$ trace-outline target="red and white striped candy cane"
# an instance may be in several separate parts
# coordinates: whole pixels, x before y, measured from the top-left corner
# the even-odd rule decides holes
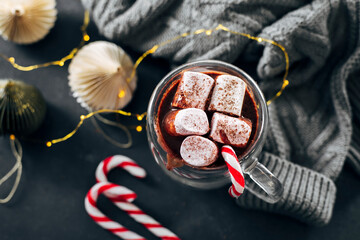
[[[113,169],[117,167],[122,168],[128,172],[133,176],[134,176],[138,178],[145,178],[146,174],[145,170],[141,167],[134,161],[128,157],[121,155],[115,155],[110,157],[109,157],[102,161],[98,166],[96,170],[96,174],[95,174],[97,183],[98,182],[106,182],[108,181],[107,176],[109,172]]]
[[[98,212],[93,211],[92,207],[96,207],[96,201],[90,200],[94,198],[94,194],[98,196],[102,193],[110,199],[114,204],[127,213],[136,221],[140,223],[147,228],[150,232],[164,240],[178,240],[179,238],[169,230],[165,228],[153,218],[147,215],[139,208],[135,205],[131,203],[136,197],[136,194],[129,189],[123,187],[120,189],[118,185],[112,184],[107,182],[107,176],[110,170],[116,167],[120,167],[125,169],[132,175],[139,178],[143,178],[147,175],[144,169],[143,169],[128,157],[118,155],[110,157],[100,163],[96,171],[96,178],[99,183],[94,186],[89,192],[85,201],[85,205],[87,206],[88,213],[92,216],[90,213],[94,213],[99,215],[99,209]],[[124,239],[134,239],[132,238],[124,238],[124,235],[119,235],[123,232],[113,231],[114,223],[119,224],[107,218],[106,220],[110,220],[112,224],[109,229],[106,224],[96,221],[97,218],[93,218],[98,224]],[[135,237],[133,233],[120,225],[118,228],[127,233],[126,236]],[[96,186],[99,184],[107,184],[99,187]],[[98,188],[104,191],[96,190]]]
[[[241,167],[235,152],[230,146],[226,145],[222,147],[221,152],[224,159],[227,165],[229,171],[232,184],[229,189],[229,193],[231,197],[237,198],[243,193],[245,186],[245,182],[244,175],[242,171]]]
[[[131,201],[136,198],[136,194],[132,191],[124,187],[114,184],[105,182],[101,182],[94,185],[89,191],[85,199],[85,208],[89,215],[98,225],[125,240],[144,240],[146,239],[136,233],[129,230],[120,224],[112,220],[106,216],[98,209],[96,204],[97,200],[101,193],[106,192],[110,193],[108,194],[115,197],[111,200],[115,200],[117,195],[118,202],[123,196],[122,200]]]
[[[114,204],[124,211],[136,221],[140,223],[156,236],[164,240],[179,240],[179,238],[173,233],[169,230],[164,227],[154,219],[148,215],[143,212],[142,210],[132,203],[128,202],[112,200]],[[107,195],[106,191],[104,194]]]

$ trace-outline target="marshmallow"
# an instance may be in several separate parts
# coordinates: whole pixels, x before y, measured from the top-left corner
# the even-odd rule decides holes
[[[199,136],[187,136],[182,143],[180,149],[180,154],[184,161],[188,164],[197,167],[204,167],[209,165],[213,163],[217,160],[218,156],[218,148],[216,144],[212,141],[206,138]]]
[[[236,116],[240,116],[241,114],[242,107],[245,94],[246,87],[246,83],[238,77],[229,75],[221,75],[216,78],[215,88],[214,88],[211,99],[208,109],[210,111],[216,111],[231,114]]]
[[[164,127],[166,131],[169,135],[176,136],[200,135],[206,134],[209,130],[209,122],[206,113],[202,110],[195,108],[189,108],[173,111],[167,114],[164,120]]]
[[[215,80],[209,76],[205,74],[197,72],[184,72],[174,97],[172,104],[173,107],[182,108],[196,108],[200,109],[205,110],[205,106],[211,90],[213,87]]]
[[[214,113],[211,123],[211,131],[209,137],[215,141],[220,143],[227,144],[231,145],[235,147],[245,147],[250,137],[252,128],[252,124],[250,120],[243,118],[239,118],[228,116],[224,114],[218,113]]]

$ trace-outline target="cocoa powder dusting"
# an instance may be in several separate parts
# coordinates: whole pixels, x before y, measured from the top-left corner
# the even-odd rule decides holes
[[[159,139],[161,146],[166,145],[165,149],[168,153],[167,158],[168,156],[167,168],[170,170],[174,168],[184,166],[182,165],[187,164],[181,159],[180,154],[180,148],[182,141],[186,138],[181,136],[177,137],[169,135],[165,130],[163,126],[163,122],[166,114],[174,109],[171,105],[173,101],[175,93],[180,81],[181,74],[174,77],[174,84],[172,84],[164,95],[160,103],[158,111],[158,116],[156,119],[156,123],[160,130],[160,134]],[[245,118],[251,122],[249,125],[251,126],[252,130],[249,140],[245,147],[242,148],[238,147],[234,149],[240,159],[248,148],[255,141],[254,137],[257,130],[258,124],[258,113],[255,101],[252,96],[248,89],[246,89],[244,99],[241,116],[241,118]],[[225,165],[225,163],[220,153],[218,159],[212,164],[206,167],[197,167],[200,169],[211,169],[221,167]],[[215,79],[218,75],[227,74],[222,72],[210,71],[212,72],[202,72]],[[209,121],[212,119],[213,112],[206,111]],[[229,142],[225,133],[221,133],[221,136],[224,137],[224,142]],[[216,143],[220,149],[223,144]],[[202,90],[200,89],[194,89],[197,92]],[[208,138],[209,133],[203,136]],[[208,98],[206,106],[210,102]],[[209,99],[212,95],[210,91]]]

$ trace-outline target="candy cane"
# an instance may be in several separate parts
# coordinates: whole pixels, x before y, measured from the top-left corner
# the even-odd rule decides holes
[[[121,155],[116,155],[107,158],[101,162],[98,166],[96,170],[95,176],[97,182],[106,182],[108,181],[107,176],[110,171],[114,168],[118,167],[122,168],[128,172],[133,176],[134,176],[138,178],[145,178],[146,174],[145,170],[141,167],[134,161],[128,157]]]
[[[118,200],[122,197],[128,201],[132,201],[136,198],[136,194],[130,190],[124,187],[110,183],[102,182],[94,185],[89,191],[85,199],[85,208],[90,216],[98,225],[125,240],[146,240],[143,237],[129,230],[120,224],[112,220],[106,216],[97,208],[96,203],[98,198],[101,193],[106,192],[113,196],[118,196]]]
[[[227,146],[223,146],[221,152],[224,159],[229,170],[231,180],[232,184],[229,189],[229,193],[231,197],[237,198],[243,193],[245,186],[244,174],[243,173],[239,162],[234,150],[230,146],[226,145]]]
[[[100,163],[96,171],[96,178],[98,182],[89,192],[85,200],[86,209],[91,217],[102,227],[112,232],[123,239],[143,239],[142,237],[128,230],[119,224],[107,218],[103,218],[104,215],[96,208],[96,198],[102,193],[110,199],[114,204],[127,213],[136,221],[140,223],[147,228],[150,232],[164,240],[178,240],[179,238],[169,230],[165,228],[153,218],[147,215],[139,208],[135,205],[131,203],[136,197],[135,193],[125,187],[110,183],[107,182],[107,176],[110,170],[116,167],[120,167],[125,169],[132,175],[139,178],[143,178],[147,175],[144,169],[143,169],[132,160],[129,158],[124,156],[116,155],[117,156],[109,157]],[[111,223],[109,226],[98,220],[104,220]],[[114,228],[119,230],[114,231]],[[126,232],[126,235],[122,234]]]
[[[145,214],[142,210],[132,203],[120,201],[114,201],[112,200],[114,204],[124,211],[128,213],[134,220],[140,223],[156,236],[164,240],[179,240],[179,238],[173,233],[169,230],[165,228],[159,223],[154,219],[148,215]]]

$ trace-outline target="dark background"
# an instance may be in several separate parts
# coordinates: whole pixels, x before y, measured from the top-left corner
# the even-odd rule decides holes
[[[134,145],[131,149],[120,149],[108,143],[96,130],[88,120],[75,136],[69,140],[49,148],[34,141],[21,140],[24,152],[23,163],[23,174],[19,188],[11,202],[0,206],[0,240],[40,239],[117,239],[117,237],[97,226],[86,213],[84,207],[84,197],[91,186],[95,183],[94,172],[99,162],[109,155],[123,154],[132,158],[147,170],[149,176],[144,180],[137,180],[120,170],[114,170],[109,177],[112,182],[124,185],[138,193],[138,199],[134,202],[147,213],[176,233],[183,239],[356,239],[360,239],[360,191],[359,178],[347,163],[335,184],[338,188],[337,197],[332,220],[327,226],[318,228],[309,226],[288,217],[258,211],[239,208],[227,194],[227,187],[209,191],[202,191],[189,188],[173,181],[167,177],[155,163],[148,146],[145,132],[139,133],[133,131]],[[21,72],[11,67],[6,61],[0,60],[0,78],[11,78],[20,79],[39,88],[43,94],[48,106],[45,122],[32,139],[46,140],[61,137],[73,129],[79,120],[79,115],[87,113],[72,96],[68,86],[67,73],[68,62],[64,67],[55,66],[28,72]],[[83,19],[83,9],[79,1],[57,0],[58,18],[54,27],[46,38],[39,42],[28,46],[23,46],[0,40],[0,52],[15,58],[19,64],[30,65],[60,59],[79,43],[81,36],[79,29]],[[170,69],[168,64],[163,60],[148,58],[138,68],[138,88],[134,98],[127,110],[140,113],[146,111],[149,97],[156,84]],[[102,196],[99,201],[100,209],[107,215],[134,231],[149,239],[157,239]],[[7,136],[0,138],[0,171],[1,177],[9,170],[14,162],[10,149]],[[91,41],[103,39],[92,22],[88,30]],[[117,129],[106,128],[110,132],[121,140],[121,135]],[[0,187],[2,197],[9,188],[9,182]],[[140,55],[127,49],[131,56],[135,59]]]

